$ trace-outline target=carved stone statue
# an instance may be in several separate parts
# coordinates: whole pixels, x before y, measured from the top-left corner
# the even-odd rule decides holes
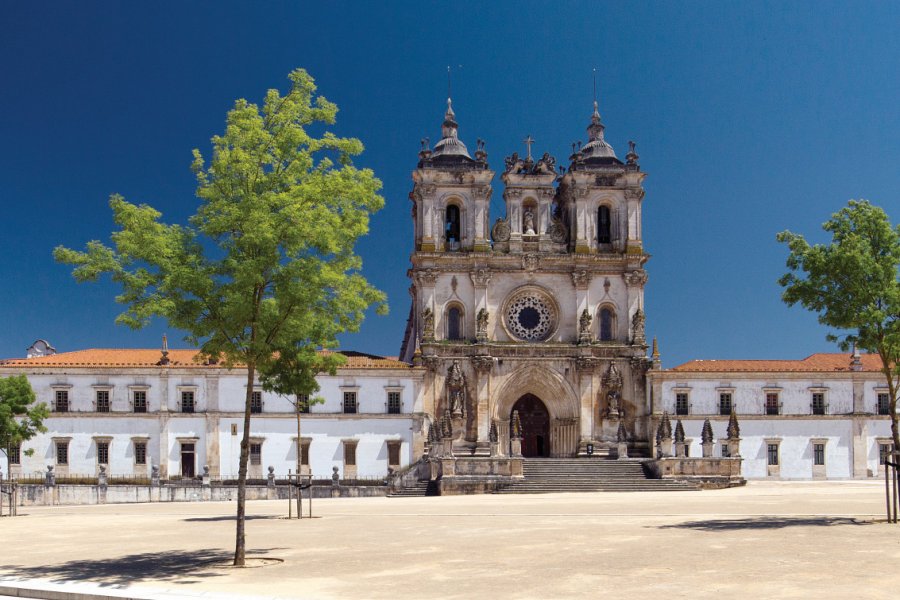
[[[529,207],[524,211],[523,218],[523,233],[526,235],[536,235],[534,217],[534,213]]]
[[[579,342],[590,342],[592,318],[590,313],[586,307],[581,314],[579,321]]]
[[[492,421],[489,431],[489,441],[492,443],[497,443],[499,439],[498,431],[497,426],[495,421]]]
[[[521,421],[519,415],[518,410],[514,410],[511,417],[510,426],[510,437],[513,439],[522,439],[522,428]]]
[[[553,242],[560,244],[566,243],[568,236],[566,228],[561,219],[557,217],[552,217],[548,232]]]
[[[645,317],[642,309],[638,308],[633,317],[632,320],[633,344],[646,344],[645,329]]]
[[[422,313],[423,325],[423,340],[430,341],[434,340],[434,316],[430,307],[426,307]]]
[[[623,385],[623,381],[622,377],[614,363],[610,363],[609,369],[603,377],[602,384],[606,391],[607,408],[606,415],[610,418],[614,419],[621,416],[621,409],[620,405],[621,391]]]
[[[555,174],[556,162],[555,158],[545,152],[541,158],[537,162],[534,168],[534,173]]]
[[[447,384],[447,396],[450,414],[456,418],[465,416],[466,392],[465,378],[461,370],[460,365],[458,360],[454,360],[448,371]]]
[[[486,308],[481,308],[476,315],[476,339],[479,341],[487,341],[487,331],[489,320],[489,314]]]
[[[492,229],[492,237],[495,242],[505,242],[509,241],[511,232],[509,224],[507,220],[499,218],[497,218]]]
[[[517,152],[513,152],[511,156],[505,158],[506,173],[517,173],[524,168],[524,161],[520,159]]]

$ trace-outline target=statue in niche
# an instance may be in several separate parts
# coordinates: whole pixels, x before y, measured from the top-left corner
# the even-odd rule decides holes
[[[455,418],[460,418],[465,416],[466,393],[465,378],[461,370],[460,365],[458,360],[454,360],[448,371],[447,382],[447,396],[450,414]]]
[[[423,338],[426,340],[434,340],[434,316],[432,310],[427,306],[422,313],[423,325]]]
[[[524,212],[523,219],[523,231],[525,235],[536,235],[534,217],[534,212],[530,208],[526,208]]]
[[[586,307],[582,313],[579,320],[579,334],[582,338],[590,336],[590,330],[592,322],[592,317],[590,313]]]
[[[486,308],[481,308],[478,312],[476,318],[476,337],[486,336],[489,320],[489,314]]]
[[[636,344],[643,344],[646,342],[645,331],[645,317],[642,309],[638,308],[632,319],[633,343]]]
[[[614,363],[610,363],[610,366],[603,378],[602,383],[606,391],[606,397],[607,405],[606,414],[608,418],[619,418],[621,414],[620,400],[623,383],[622,377]]]

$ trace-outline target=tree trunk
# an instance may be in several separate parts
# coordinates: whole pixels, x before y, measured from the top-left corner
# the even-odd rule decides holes
[[[251,404],[255,374],[255,365],[251,360],[247,366],[247,386],[244,411],[244,422],[243,435],[240,447],[236,526],[236,543],[233,566],[244,566],[246,552],[245,529],[246,484],[249,456],[251,409]]]
[[[295,397],[297,402],[296,407],[297,435],[297,462],[296,466],[297,480],[297,510],[298,518],[302,518],[302,496],[301,477],[302,455],[301,430],[301,411],[300,398],[299,396]]]

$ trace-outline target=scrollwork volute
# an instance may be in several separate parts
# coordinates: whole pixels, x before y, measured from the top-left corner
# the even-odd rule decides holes
[[[426,270],[417,272],[416,277],[417,281],[422,285],[429,286],[433,286],[436,282],[437,277],[437,273],[431,269]]]
[[[483,268],[479,268],[470,272],[470,276],[474,285],[478,287],[486,287],[490,282],[492,277],[492,273],[489,269]]]
[[[495,361],[493,357],[485,355],[476,355],[471,358],[471,362],[474,368],[478,373],[483,374],[489,373],[493,368]]]
[[[648,280],[648,275],[646,271],[642,269],[638,269],[624,274],[623,276],[628,286],[636,287],[637,286],[644,286]]]

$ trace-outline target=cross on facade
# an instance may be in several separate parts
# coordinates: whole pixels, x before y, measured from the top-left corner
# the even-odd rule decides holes
[[[527,150],[527,160],[532,160],[531,153],[531,146],[534,142],[535,140],[529,135],[522,141],[526,144]]]

